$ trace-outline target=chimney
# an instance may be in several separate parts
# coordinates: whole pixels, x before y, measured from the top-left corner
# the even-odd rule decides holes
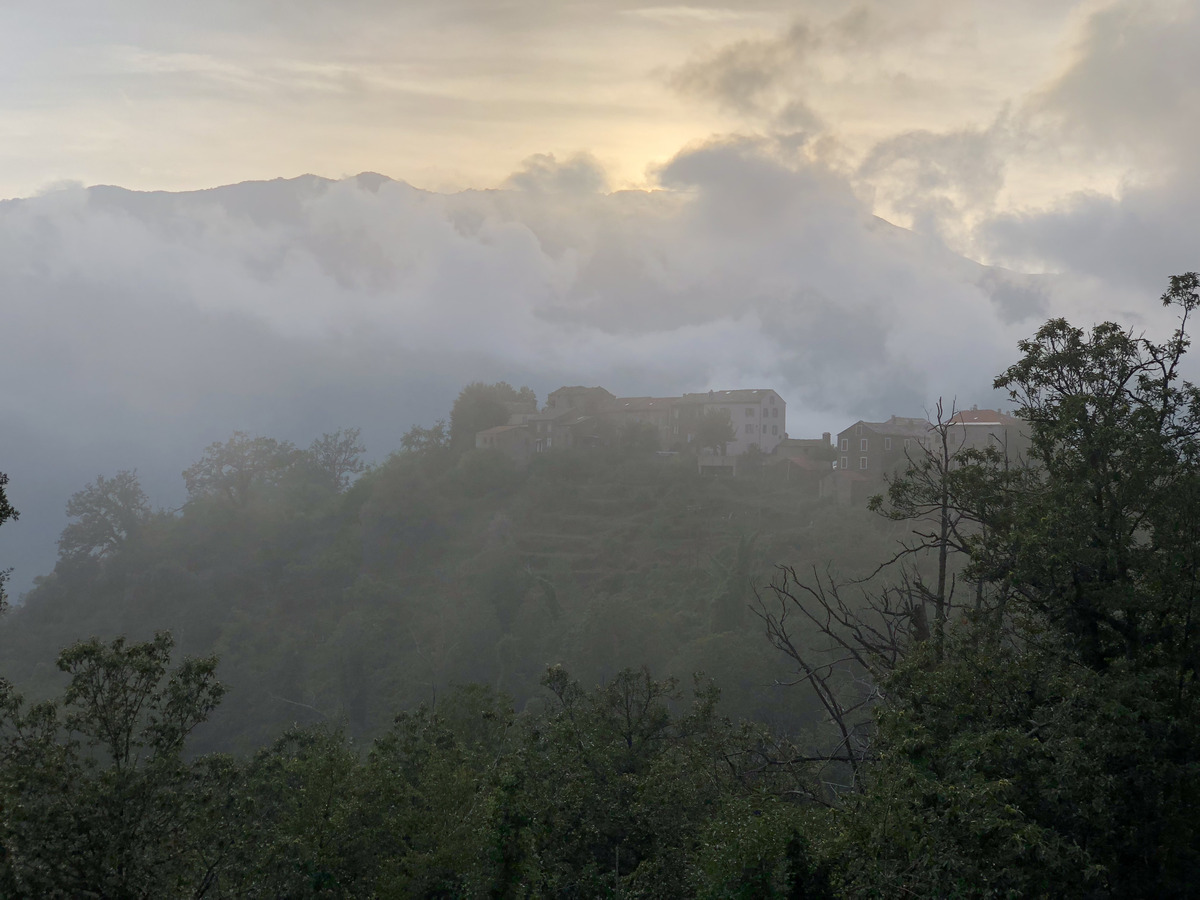
[[[823,432],[822,435],[822,440],[827,444],[832,444],[832,440],[830,432]]]

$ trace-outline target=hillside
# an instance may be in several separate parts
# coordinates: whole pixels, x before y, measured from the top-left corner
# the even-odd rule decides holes
[[[831,560],[856,573],[884,554],[887,524],[866,513],[817,500],[811,484],[786,480],[768,465],[755,476],[733,480],[701,478],[692,459],[602,450],[549,453],[522,471],[494,452],[399,452],[340,492],[301,464],[255,482],[238,503],[219,493],[196,495],[176,514],[156,514],[111,552],[64,557],[0,626],[0,650],[8,676],[33,695],[44,695],[60,684],[52,663],[59,649],[80,637],[125,634],[135,640],[169,628],[185,653],[221,657],[219,675],[232,691],[198,740],[197,749],[250,749],[265,743],[292,722],[343,721],[360,738],[378,734],[398,711],[435,698],[454,683],[482,682],[509,692],[521,708],[535,693],[548,664],[563,664],[586,684],[601,682],[626,666],[648,665],[658,676],[709,673],[721,684],[730,711],[794,730],[805,718],[798,694],[770,686],[789,670],[775,657],[748,605],[777,564],[825,566]]]

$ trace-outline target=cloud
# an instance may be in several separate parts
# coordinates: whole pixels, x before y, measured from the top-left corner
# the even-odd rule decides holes
[[[746,39],[724,47],[712,54],[695,59],[681,66],[670,75],[669,84],[682,93],[713,101],[726,108],[745,113],[763,113],[769,108],[792,75],[802,70],[807,57],[818,45],[819,40],[806,21],[797,21],[780,36],[762,39]]]
[[[725,23],[743,20],[754,15],[744,10],[740,10],[727,7],[707,7],[683,5],[644,7],[622,11],[624,15],[671,24],[675,24],[681,21],[695,20],[704,23]]]
[[[914,229],[923,233],[942,235],[962,222],[967,215],[990,209],[1005,183],[1005,162],[1012,145],[1007,132],[1006,117],[1002,116],[988,129],[969,128],[939,133],[926,130],[904,132],[876,143],[859,166],[855,176],[874,186],[877,198],[887,203],[889,208],[908,217]]]
[[[609,188],[608,177],[602,165],[590,154],[578,153],[560,163],[553,154],[538,154],[529,157],[522,162],[520,169],[508,177],[505,182],[506,187],[524,191],[573,194],[590,193],[605,193]]]
[[[818,4],[793,16],[790,25],[769,35],[743,38],[697,54],[670,72],[667,83],[684,96],[708,101],[724,109],[774,125],[802,111],[808,129],[821,120],[812,110],[813,102],[830,84],[847,81],[847,68],[856,80],[873,73],[879,62],[875,58],[883,49],[920,43],[938,31],[949,5],[945,0],[915,0],[901,5],[867,0],[838,15],[830,16],[827,8]]]
[[[1031,98],[1026,111],[1031,128],[1042,130],[1082,158],[1107,159],[1147,169],[1191,164],[1200,135],[1200,57],[1194,51],[1200,36],[1200,10],[1195,3],[1164,2],[1126,2],[1109,5],[1087,17],[1072,57],[1064,71]]]
[[[1058,30],[1070,52],[1045,55],[1039,80],[1013,84],[1007,96],[955,61],[977,41],[987,18],[938,1],[890,7],[868,3],[831,18],[814,11],[801,14],[787,30],[763,37],[740,40],[693,58],[671,76],[676,90],[739,113],[744,124],[769,135],[794,130],[796,155],[829,160],[845,171],[853,190],[881,214],[956,248],[1017,269],[1065,272],[1107,284],[1111,295],[1156,295],[1168,274],[1198,268],[1192,221],[1200,189],[1200,57],[1190,50],[1200,42],[1200,8],[1192,2],[1113,2],[1068,16],[1058,5],[1041,12],[1049,32]],[[935,127],[914,127],[903,116],[890,121],[884,109],[875,133],[837,112],[830,96],[860,104],[862,93],[845,93],[845,84],[872,85],[914,111],[929,103],[963,102],[973,90],[985,101],[970,117],[957,116]],[[1018,317],[1045,305],[1037,289],[1029,294],[1006,287],[990,292],[1001,310]],[[985,74],[1005,45],[1004,21],[993,21],[981,66]],[[781,201],[767,195],[759,198],[768,210]],[[939,72],[950,81],[935,91],[933,83]],[[914,48],[928,48],[928,64]]]
[[[1065,70],[1031,98],[1020,115],[1022,128],[1061,157],[1066,165],[1110,164],[1122,175],[1116,192],[1076,191],[1044,207],[1009,210],[979,225],[977,240],[992,256],[1016,265],[1088,274],[1134,291],[1158,292],[1169,275],[1200,268],[1200,255],[1195,238],[1195,211],[1200,200],[1200,166],[1195,149],[1200,140],[1200,60],[1193,50],[1200,40],[1200,10],[1193,4],[1158,3],[1154,4],[1115,4],[1089,16],[1073,58]]]
[[[600,193],[602,173],[590,158],[528,160],[508,190],[435,194],[372,174],[335,182],[310,176],[179,194],[72,188],[0,205],[0,296],[6,297],[0,383],[20,387],[0,394],[0,469],[9,473],[23,519],[0,532],[0,561],[17,563],[22,581],[49,568],[66,497],[99,474],[136,467],[156,503],[173,506],[183,498],[179,473],[210,443],[238,429],[306,443],[325,430],[358,425],[377,458],[396,448],[403,430],[445,414],[462,384],[481,379],[531,384],[541,396],[563,383],[602,384],[620,394],[654,394],[742,386],[773,386],[788,399],[791,434],[816,434],[858,417],[917,414],[941,393],[987,403],[991,377],[1013,358],[1014,343],[1037,324],[1029,318],[1060,309],[1056,285],[1031,295],[1027,281],[953,256],[941,245],[875,219],[846,176],[799,156],[786,140],[713,139],[686,149],[656,172],[662,190]]]
[[[1197,243],[1195,217],[1200,201],[1200,172],[1181,173],[1166,184],[1127,188],[1116,197],[1094,193],[1079,193],[1049,209],[1009,213],[994,217],[979,228],[978,240],[995,256],[1015,264],[1091,275],[1113,284],[1146,291],[1161,290],[1168,275],[1200,269],[1200,248]]]

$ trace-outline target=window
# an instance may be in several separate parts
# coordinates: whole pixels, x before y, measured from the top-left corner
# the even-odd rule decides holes
[[[753,417],[755,411],[753,407],[747,407],[745,410],[746,417]]]
[[[864,470],[867,469],[867,457],[863,456],[865,457],[860,457],[860,469]]]
[[[911,439],[907,438],[905,438],[903,442],[903,445],[906,451],[909,448]]]
[[[751,424],[745,424],[745,433],[749,434],[754,432],[753,431],[754,426]]]
[[[868,450],[868,439],[863,437],[860,441],[860,451],[865,452]]]
[[[889,437],[884,437],[884,450],[892,450],[892,439]]]
[[[776,425],[772,425],[772,435],[777,435],[778,433],[778,426]]]
[[[848,451],[848,444],[849,442],[847,438],[841,438],[839,448],[842,452]]]
[[[779,412],[778,407],[771,409],[771,414],[773,418],[778,418]]]
[[[848,458],[844,456],[840,457],[839,468],[844,469],[848,469]]]

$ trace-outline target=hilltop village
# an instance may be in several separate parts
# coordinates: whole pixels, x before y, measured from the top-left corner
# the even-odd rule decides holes
[[[701,474],[736,476],[750,468],[781,467],[787,478],[809,479],[819,496],[834,496],[844,502],[856,502],[878,490],[884,476],[903,466],[916,450],[930,448],[935,425],[924,418],[893,416],[883,422],[856,421],[834,436],[827,431],[818,438],[793,438],[787,433],[786,401],[771,388],[745,388],[664,396],[617,397],[603,387],[565,386],[550,393],[542,410],[533,400],[510,401],[508,422],[477,432],[475,447],[498,450],[519,464],[552,449],[610,445],[618,440],[667,455],[693,453]],[[951,452],[995,446],[1013,456],[1022,455],[1028,443],[1021,421],[998,410],[973,407],[949,416]]]

